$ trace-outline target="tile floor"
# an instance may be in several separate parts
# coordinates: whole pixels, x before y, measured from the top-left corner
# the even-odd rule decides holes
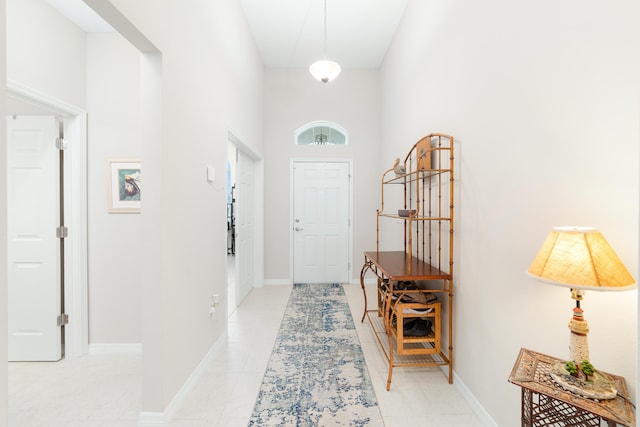
[[[132,355],[93,355],[77,359],[65,359],[61,362],[9,363],[9,427],[136,427],[139,415],[141,395],[140,356]]]
[[[11,427],[133,427],[138,425],[140,394],[140,357],[131,355],[93,355],[78,359],[69,359],[56,363],[9,363],[9,407]],[[230,316],[228,339],[220,345],[200,379],[173,415],[169,427],[246,427],[275,339],[291,288],[287,286],[269,286],[254,290]],[[386,427],[410,425],[428,427],[481,427],[482,423],[453,385],[449,385],[445,376],[439,368],[395,368],[391,391],[385,391],[387,365],[368,324],[359,322],[363,307],[362,293],[359,285],[347,285],[345,288],[379,404]],[[373,301],[373,288],[369,300]]]

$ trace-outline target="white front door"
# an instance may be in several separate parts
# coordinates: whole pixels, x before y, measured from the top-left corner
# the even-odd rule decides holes
[[[349,283],[349,219],[350,211],[349,200],[350,165],[346,162],[300,162],[294,162],[293,173],[293,278],[295,283]]]
[[[60,361],[62,348],[61,328],[57,326],[57,318],[61,311],[60,261],[59,240],[56,236],[56,228],[59,222],[59,170],[58,151],[55,146],[57,122],[53,116],[7,117],[7,185],[8,321],[8,361]]]
[[[235,242],[236,286],[237,304],[238,306],[251,291],[253,287],[254,273],[254,226],[253,222],[254,208],[253,204],[254,196],[254,162],[246,155],[239,150],[237,152],[235,202]]]

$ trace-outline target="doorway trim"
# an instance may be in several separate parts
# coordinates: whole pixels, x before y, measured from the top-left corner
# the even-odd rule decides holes
[[[352,281],[353,258],[353,166],[353,159],[345,158],[292,158],[290,161],[290,194],[289,213],[290,217],[289,232],[289,284],[293,285],[294,279],[294,234],[292,231],[294,227],[294,168],[296,163],[346,163],[349,167],[349,198],[348,202],[349,206],[348,249],[348,283]]]
[[[65,190],[65,199],[66,225],[70,231],[65,243],[65,282],[64,291],[65,309],[71,321],[65,326],[65,357],[78,358],[88,353],[88,285],[87,238],[88,234],[87,221],[87,113],[83,110],[17,82],[7,79],[7,97],[28,103],[62,118],[68,125],[65,139],[70,141],[74,149],[67,152],[69,163],[64,172],[64,181],[67,186]]]
[[[236,149],[244,154],[253,161],[254,174],[253,175],[253,223],[254,243],[253,256],[253,287],[264,287],[264,160],[262,156],[251,147],[245,143],[243,138],[239,136],[234,130],[227,129],[227,141],[235,145]]]

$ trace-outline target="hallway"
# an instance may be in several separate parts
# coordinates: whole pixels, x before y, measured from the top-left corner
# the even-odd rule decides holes
[[[57,363],[10,363],[10,427],[46,427],[137,427],[140,398],[140,355],[93,355],[84,358],[67,360]],[[255,289],[229,319],[228,339],[219,345],[201,376],[174,415],[169,427],[245,427],[249,419],[288,299],[291,286],[268,286]],[[397,368],[394,373],[391,392],[385,390],[387,366],[367,323],[361,324],[358,320],[362,312],[363,299],[359,285],[346,285],[345,289],[386,427],[406,425],[441,427],[445,426],[478,427],[482,425],[468,404],[454,386],[448,384],[445,375],[437,368]]]

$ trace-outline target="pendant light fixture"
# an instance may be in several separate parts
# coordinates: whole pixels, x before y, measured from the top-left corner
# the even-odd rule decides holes
[[[309,70],[312,76],[321,82],[326,83],[333,80],[341,73],[341,66],[335,62],[326,59],[326,43],[327,11],[326,0],[324,0],[324,59],[315,62],[310,66]]]

